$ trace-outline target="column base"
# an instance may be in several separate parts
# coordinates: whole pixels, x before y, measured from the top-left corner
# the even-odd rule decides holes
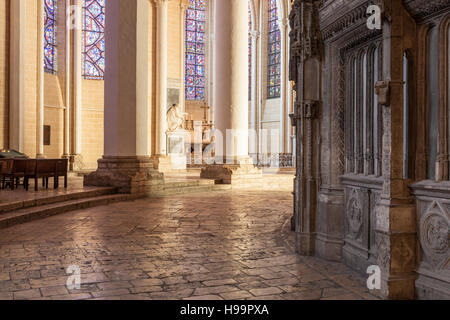
[[[152,157],[153,165],[155,169],[162,173],[166,173],[170,172],[174,170],[174,167],[172,161],[170,157],[166,155],[157,155]]]
[[[37,154],[36,157],[36,159],[46,159],[47,157],[43,154]]]
[[[415,272],[416,266],[416,252],[417,248],[416,237],[416,213],[414,204],[402,203],[398,201],[395,202],[390,199],[381,199],[376,208],[376,242],[377,264],[381,269],[381,292],[383,297],[387,299],[402,300],[415,298],[415,282],[417,275]]]
[[[98,170],[84,177],[84,186],[109,187],[113,187],[117,188],[119,193],[134,194],[141,194],[146,195],[163,188],[164,180],[164,175],[154,169],[152,160],[148,157],[113,157],[105,156],[98,161]]]
[[[245,158],[238,159],[232,164],[219,164],[207,165],[202,169],[201,174],[201,179],[209,179],[214,180],[216,184],[225,184],[232,185],[247,186],[250,184],[260,184],[262,179],[262,174],[261,170],[256,167],[250,157],[243,157]]]
[[[316,231],[317,229],[315,248],[315,253],[317,256],[330,261],[342,261],[342,249],[344,245],[344,194],[342,189],[330,189],[332,188],[320,190],[318,198],[318,206],[316,220]]]
[[[315,254],[315,244],[316,234],[314,233],[310,233],[296,232],[296,251],[299,255],[306,256],[314,256]]]
[[[85,169],[85,166],[82,155],[80,154],[73,154],[69,156],[69,170],[72,171],[81,171]]]

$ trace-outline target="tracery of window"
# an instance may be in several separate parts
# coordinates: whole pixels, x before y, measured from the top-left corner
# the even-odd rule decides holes
[[[277,0],[269,0],[269,16],[268,21],[269,25],[268,40],[268,98],[270,99],[275,98],[279,98],[281,95],[281,34],[278,23],[278,13]]]
[[[44,72],[55,74],[57,70],[56,59],[57,53],[56,30],[57,0],[44,0]]]
[[[83,78],[88,79],[100,80],[104,79],[105,61],[105,41],[104,37],[105,19],[105,0],[84,0],[83,5]]]
[[[206,40],[206,18],[207,0],[190,0],[190,5],[186,13],[186,42],[185,81],[185,94],[186,100],[197,101],[201,101],[205,99],[205,84],[206,70],[205,66]]]
[[[379,45],[374,44],[361,49],[356,53],[349,53],[346,65],[347,70],[346,75],[347,79],[346,84],[346,136],[346,172],[358,174],[381,176],[382,172],[381,164],[382,148],[382,110],[378,103],[378,99],[374,89],[375,83],[380,79],[381,69],[381,50]]]
[[[249,78],[249,100],[253,99],[252,98],[251,90],[252,78],[252,38],[251,33],[253,28],[252,25],[252,9],[250,0],[248,2],[248,23],[249,27],[248,44],[248,58]]]

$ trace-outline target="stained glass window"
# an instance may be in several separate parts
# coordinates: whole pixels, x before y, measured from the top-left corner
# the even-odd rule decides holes
[[[57,52],[56,39],[56,28],[57,0],[45,0],[44,3],[44,68],[45,72],[54,74],[57,70],[56,65],[56,56]]]
[[[84,0],[83,13],[83,75],[85,79],[96,79],[100,80],[104,78],[105,62],[105,41],[104,37],[105,15],[105,0]]]
[[[269,17],[268,48],[268,99],[281,97],[281,34],[278,23],[278,13],[277,0],[269,0]]]
[[[252,13],[251,0],[249,0],[248,3],[248,22],[249,26],[248,45],[248,58],[249,78],[249,100],[253,99],[252,98],[251,83],[252,85],[252,38],[251,34],[252,30]]]
[[[186,49],[185,76],[186,100],[198,100],[200,101],[205,99],[205,56],[206,34],[206,18],[207,0],[190,0],[190,5],[186,13]]]

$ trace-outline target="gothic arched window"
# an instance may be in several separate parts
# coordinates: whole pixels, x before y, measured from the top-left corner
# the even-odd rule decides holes
[[[44,3],[44,68],[45,72],[54,74],[57,70],[56,61],[57,50],[56,35],[56,28],[57,0],[45,0]]]
[[[190,0],[190,5],[186,13],[186,42],[185,81],[185,92],[186,100],[195,100],[200,101],[205,99],[205,79],[206,71],[205,67],[206,39],[206,18],[207,0]]]
[[[281,34],[278,23],[278,13],[277,0],[269,0],[269,16],[268,20],[269,24],[268,39],[268,99],[281,97]]]
[[[84,0],[83,3],[83,75],[85,79],[95,79],[100,80],[104,78],[105,62],[105,41],[104,37],[105,17],[105,0]]]

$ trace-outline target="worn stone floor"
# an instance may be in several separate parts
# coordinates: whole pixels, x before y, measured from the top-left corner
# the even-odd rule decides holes
[[[292,194],[288,191],[224,191],[199,194],[190,194],[158,199],[145,199],[72,212],[2,230],[0,234],[0,299],[218,299],[376,299],[365,287],[365,279],[341,264],[326,262],[316,258],[299,257],[290,250],[282,230],[292,211]],[[74,265],[81,267],[81,289],[68,290],[66,268]]]

